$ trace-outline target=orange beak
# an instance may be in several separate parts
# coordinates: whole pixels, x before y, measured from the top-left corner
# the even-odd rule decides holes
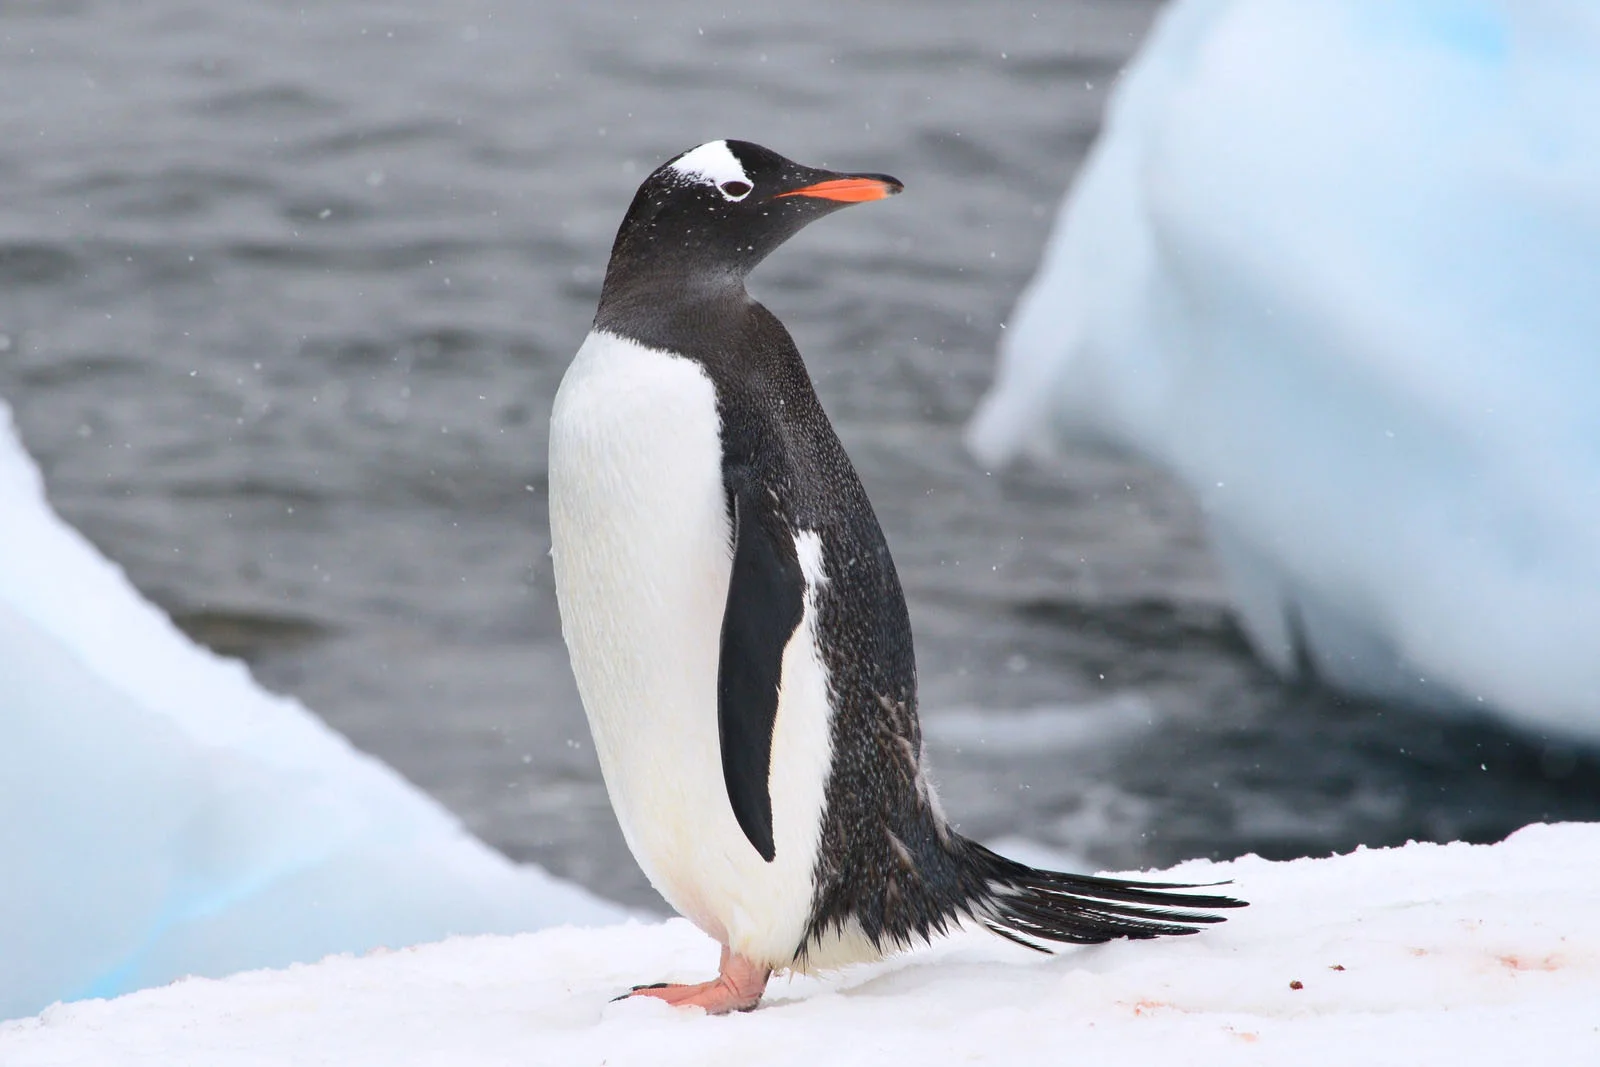
[[[897,180],[862,177],[847,177],[824,181],[775,195],[773,199],[794,196],[804,196],[849,203],[862,202],[882,199],[901,192],[903,187]]]

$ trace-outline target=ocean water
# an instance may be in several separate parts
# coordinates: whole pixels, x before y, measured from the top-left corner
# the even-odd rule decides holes
[[[1230,618],[1191,503],[1159,473],[1120,457],[1075,451],[1055,465],[985,472],[961,450],[960,431],[990,373],[993,346],[1115,83],[1159,7],[1143,0],[759,4],[343,3],[64,0],[0,5],[0,379],[59,508],[199,640],[247,660],[265,684],[297,694],[361,746],[396,765],[496,846],[630,903],[655,901],[617,834],[566,662],[548,565],[544,465],[548,407],[566,362],[588,329],[611,236],[638,181],[665,157],[714,136],[751,138],[806,163],[894,173],[908,192],[812,226],[759,270],[751,289],[790,326],[880,514],[912,603],[927,728],[946,806],[970,835],[1021,838],[1114,867],[1256,851],[1276,858],[1419,838],[1491,840],[1533,819],[1600,818],[1600,758],[1547,739],[1279,684],[1254,664]]]

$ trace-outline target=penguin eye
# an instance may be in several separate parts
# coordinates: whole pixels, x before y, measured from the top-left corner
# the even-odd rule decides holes
[[[719,189],[726,199],[736,201],[741,200],[751,192],[752,187],[750,183],[738,180],[731,180],[720,184]]]

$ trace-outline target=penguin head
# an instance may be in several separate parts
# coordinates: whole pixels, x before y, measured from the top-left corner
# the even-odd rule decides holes
[[[660,166],[642,183],[618,231],[606,279],[606,289],[640,275],[670,276],[686,286],[701,282],[738,282],[770,253],[809,222],[849,204],[884,198],[902,191],[901,183],[888,175],[843,173],[802,166],[761,146],[746,141],[720,140],[698,145]]]

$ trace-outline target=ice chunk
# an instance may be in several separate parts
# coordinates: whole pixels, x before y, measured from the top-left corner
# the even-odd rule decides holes
[[[1600,738],[1600,122],[1600,6],[1576,0],[1546,2],[1178,0],[1164,15],[1115,96],[1104,132],[1062,210],[1041,265],[1004,334],[998,381],[969,428],[974,451],[995,463],[1040,440],[1042,431],[1097,434],[1131,447],[1176,473],[1199,497],[1245,626],[1262,657],[1287,672],[1302,664],[1347,690],[1444,706],[1489,708],[1531,728]]]
[[[241,666],[194,646],[81,537],[48,509],[37,472],[11,433],[9,410],[0,404],[0,889],[0,1018],[34,1012],[55,1000],[111,995],[191,974],[213,975],[467,933],[520,931],[565,922],[600,922],[618,918],[618,910],[533,868],[515,866],[464,831],[452,816],[385,766],[356,750],[296,702],[261,691]]]

